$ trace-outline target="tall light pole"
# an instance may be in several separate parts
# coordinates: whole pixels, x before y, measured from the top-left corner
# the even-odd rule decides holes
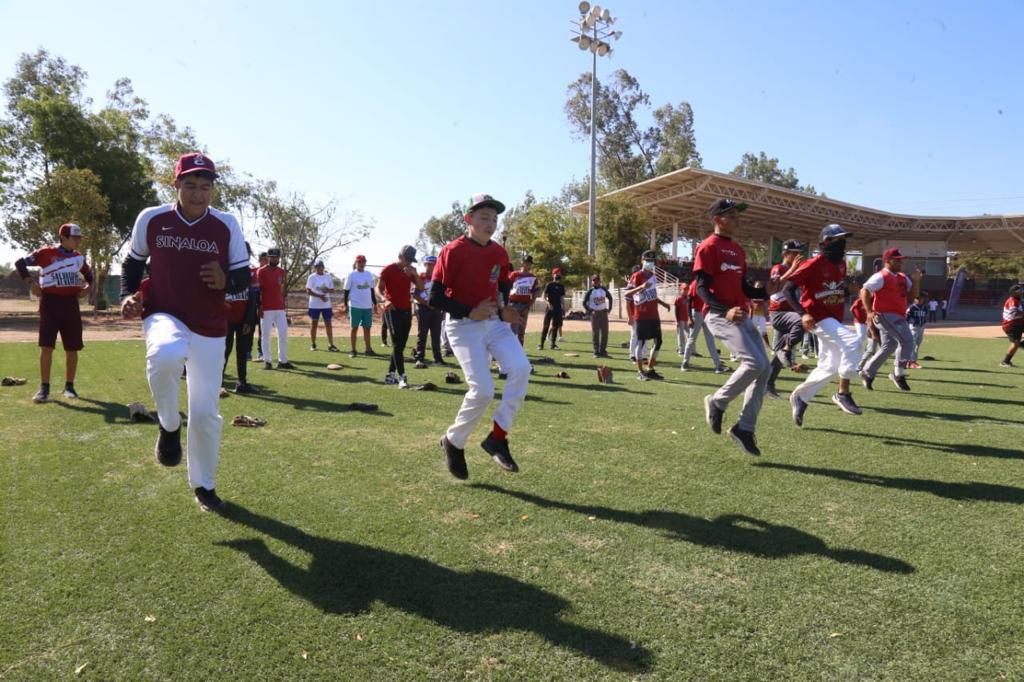
[[[596,5],[592,7],[588,1],[584,0],[578,5],[580,15],[578,21],[572,21],[572,41],[577,43],[580,50],[592,52],[592,82],[590,120],[591,140],[591,162],[589,184],[589,203],[588,255],[592,257],[596,255],[596,133],[595,118],[597,87],[597,57],[611,55],[612,49],[608,40],[617,40],[622,36],[622,31],[613,31],[611,27],[617,19],[612,17],[609,10]]]

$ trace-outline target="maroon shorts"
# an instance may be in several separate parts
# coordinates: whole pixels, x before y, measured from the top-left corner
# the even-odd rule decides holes
[[[1009,340],[1014,343],[1021,343],[1022,339],[1024,336],[1024,323],[1015,323],[1008,325],[1003,325],[1002,328],[1004,333]]]
[[[77,351],[83,348],[82,322],[78,298],[74,296],[47,294],[44,291],[40,303],[39,347],[53,348],[59,333],[65,351]]]

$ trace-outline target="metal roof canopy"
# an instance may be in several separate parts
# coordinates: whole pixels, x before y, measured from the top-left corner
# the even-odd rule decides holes
[[[838,201],[834,199],[770,185],[700,168],[687,167],[604,195],[598,199],[620,195],[633,199],[639,207],[648,209],[654,217],[650,228],[670,234],[676,225],[679,235],[701,240],[713,230],[706,210],[715,199],[725,197],[746,203],[750,206],[743,214],[739,236],[744,239],[795,238],[816,244],[821,227],[829,223],[839,223],[852,232],[851,246],[856,249],[876,240],[907,240],[944,242],[948,251],[1016,251],[1024,247],[1024,215],[986,215],[970,217],[936,217],[896,214]],[[572,206],[573,213],[587,214],[589,201]]]

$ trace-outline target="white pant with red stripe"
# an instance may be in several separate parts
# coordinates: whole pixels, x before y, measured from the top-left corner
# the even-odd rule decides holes
[[[189,486],[211,489],[215,487],[214,479],[218,463],[222,426],[222,419],[219,413],[219,390],[221,385],[225,346],[225,337],[208,337],[194,333],[182,322],[170,314],[154,313],[144,320],[144,328],[148,379],[161,426],[170,432],[181,427],[179,408],[179,388],[183,365],[187,371],[188,420],[186,445]]]
[[[278,362],[283,363],[287,362],[287,318],[285,310],[263,310],[261,324],[261,351],[265,362],[271,362],[271,329],[276,327],[278,340]]]
[[[817,365],[804,382],[792,391],[807,403],[837,375],[844,380],[856,378],[863,351],[860,338],[857,333],[836,319],[830,317],[822,320],[811,330],[817,336],[819,343],[818,360]]]
[[[494,397],[495,387],[490,367],[492,356],[507,376],[501,400],[492,418],[504,431],[510,431],[514,419],[525,399],[531,368],[524,350],[509,324],[496,318],[478,321],[466,318],[455,320],[449,318],[445,324],[449,341],[465,376],[469,388],[454,422],[446,433],[449,443],[463,450]]]

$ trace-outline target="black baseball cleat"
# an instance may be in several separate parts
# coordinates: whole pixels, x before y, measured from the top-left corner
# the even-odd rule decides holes
[[[181,427],[174,431],[168,431],[158,424],[159,430],[159,435],[157,443],[155,447],[155,455],[157,462],[164,466],[169,467],[177,466],[180,462],[182,457],[182,449],[180,440],[181,432]]]
[[[748,454],[752,456],[760,456],[761,452],[756,443],[754,432],[743,430],[736,423],[728,432],[732,439]]]
[[[341,351],[337,347],[332,344],[328,346],[327,351],[330,352],[336,353]]]
[[[427,368],[427,364],[423,361],[421,360],[417,360],[414,366],[415,369],[419,369],[420,370],[425,369]]]
[[[649,379],[658,380],[663,380],[664,376],[659,373],[654,369],[649,369],[646,373]]]
[[[447,467],[450,473],[457,479],[464,480],[468,478],[468,471],[464,454],[464,450],[456,447],[445,436],[440,439],[440,445],[445,454]]]
[[[637,377],[638,381],[646,381],[650,380],[650,378],[646,372],[642,370],[638,370]]]
[[[313,351],[317,351],[317,347],[315,343],[313,343],[312,345],[311,343],[310,350]]]
[[[48,401],[49,397],[49,390],[48,386],[42,386],[33,396],[32,401],[35,403],[44,403]]]
[[[221,512],[225,510],[226,504],[216,493],[215,489],[207,489],[202,487],[198,487],[194,489],[196,501],[203,512]]]
[[[862,415],[862,410],[855,402],[851,393],[841,393],[837,392],[832,397],[832,402],[838,406],[843,411],[848,414],[855,415]]]
[[[263,370],[269,370],[273,369],[273,366],[271,362],[264,362]]]
[[[351,358],[356,358],[358,355],[357,351],[353,350],[349,352],[348,356]]]
[[[510,453],[507,440],[498,440],[489,435],[481,443],[481,447],[487,452],[502,469],[509,472],[518,472],[519,468]]]
[[[284,362],[277,362],[277,369],[293,369],[296,367],[291,363],[286,361]]]
[[[704,399],[705,407],[705,414],[707,423],[712,432],[716,434],[721,434],[722,430],[722,420],[724,412],[714,404],[712,395],[708,394]]]
[[[804,414],[808,406],[808,404],[799,397],[795,391],[790,396],[789,400],[792,407],[792,417],[796,426],[801,427],[803,426]]]
[[[251,385],[243,382],[239,382],[236,386],[234,390],[235,394],[251,394],[255,393],[255,392]]]
[[[371,348],[367,348],[364,352],[365,355],[370,356],[375,356],[378,354]]]
[[[779,393],[774,385],[768,385],[766,388],[766,395],[774,399],[780,399],[783,397]]]
[[[559,346],[553,343],[550,347],[553,350],[559,350],[560,348]]]
[[[63,391],[63,397],[67,399],[78,399],[79,395],[72,384],[66,384]]]
[[[909,385],[906,380],[906,376],[897,376],[891,372],[887,377],[902,391],[910,391],[911,389]]]
[[[872,377],[867,374],[862,370],[858,372],[861,378],[861,382],[865,389],[869,390],[873,390],[873,383],[874,377]]]

